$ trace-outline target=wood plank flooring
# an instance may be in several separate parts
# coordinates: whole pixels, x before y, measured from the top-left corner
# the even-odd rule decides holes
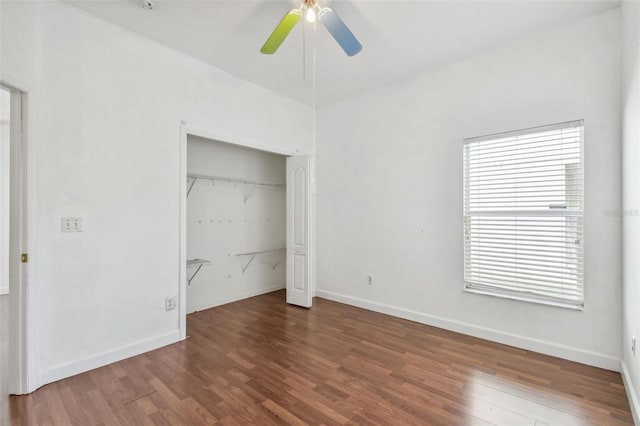
[[[230,425],[315,424],[338,425],[477,425],[630,425],[632,420],[620,374],[586,366],[315,298],[311,311],[286,305],[284,292],[280,291],[196,313],[188,317],[188,340],[48,385],[28,396],[12,397],[10,401],[12,424],[19,425]]]

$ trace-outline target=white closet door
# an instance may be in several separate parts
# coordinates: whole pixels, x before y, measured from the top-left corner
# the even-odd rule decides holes
[[[311,231],[310,210],[311,206],[310,175],[310,156],[297,156],[287,158],[287,280],[287,303],[304,307],[311,307],[312,303],[310,241]]]

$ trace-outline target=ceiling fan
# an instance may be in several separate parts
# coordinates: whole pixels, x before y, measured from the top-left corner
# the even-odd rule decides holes
[[[342,20],[330,7],[320,7],[315,0],[303,0],[303,3],[297,8],[292,9],[287,13],[274,30],[262,47],[260,51],[264,54],[274,54],[279,47],[298,22],[304,11],[307,21],[314,22],[317,17],[345,52],[349,56],[354,56],[362,50],[362,46]]]

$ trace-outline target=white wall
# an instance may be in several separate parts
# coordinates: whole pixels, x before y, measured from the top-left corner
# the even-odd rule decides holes
[[[322,108],[319,113],[317,172],[318,194],[318,295],[471,334],[616,370],[620,353],[621,268],[620,171],[620,12],[616,10],[513,42],[497,50],[462,61],[393,86],[386,87]],[[462,183],[462,140],[470,137],[567,121],[585,119],[585,311],[577,311],[463,292]],[[367,286],[367,274],[374,275],[373,286]]]
[[[188,136],[187,173],[211,176],[217,176],[279,184],[284,186],[254,186],[222,181],[196,180],[187,200],[187,259],[199,258],[210,260],[211,264],[203,266],[187,288],[187,313],[200,310],[285,287],[286,279],[285,251],[258,254],[251,260],[251,256],[237,254],[283,248],[286,244],[286,190],[285,185],[286,157],[197,137]],[[190,276],[197,270],[189,269],[186,273]],[[251,261],[244,274],[241,269]]]
[[[267,90],[241,80],[153,42],[57,2],[1,2],[1,81],[31,91],[34,113],[33,153],[35,204],[31,206],[34,211],[31,284],[37,293],[38,370],[45,383],[178,339],[178,310],[164,312],[164,297],[178,295],[179,263],[179,189],[180,121],[185,120],[190,127],[206,129],[234,141],[245,141],[283,152],[309,151],[311,131],[308,125],[309,109]],[[84,233],[61,234],[61,216],[82,216]]]
[[[623,254],[623,301],[622,370],[636,423],[640,423],[637,393],[640,389],[640,347],[634,359],[631,350],[631,336],[640,337],[640,164],[640,4],[636,1],[625,1],[622,5],[623,31],[623,182],[623,231],[624,239]]]

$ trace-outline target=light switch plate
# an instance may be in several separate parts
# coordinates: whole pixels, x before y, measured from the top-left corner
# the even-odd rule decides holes
[[[165,310],[168,311],[172,310],[176,308],[176,297],[174,296],[172,297],[166,297],[165,302]]]
[[[82,218],[78,217],[62,217],[62,232],[82,232]]]

